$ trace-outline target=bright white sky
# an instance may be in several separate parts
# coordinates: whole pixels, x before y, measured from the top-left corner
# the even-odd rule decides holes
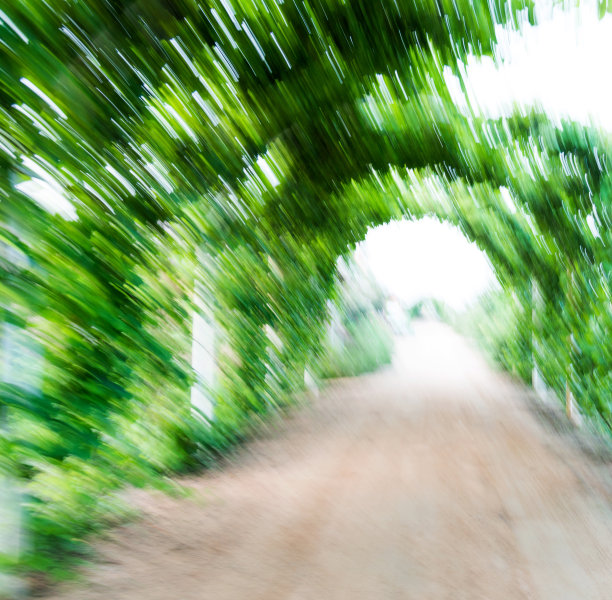
[[[539,26],[526,26],[519,32],[499,31],[500,44],[495,59],[469,60],[466,83],[469,102],[474,108],[494,117],[510,113],[515,103],[524,106],[539,105],[554,117],[567,116],[586,123],[591,120],[612,131],[612,80],[610,66],[612,54],[612,14],[598,20],[596,5],[590,0],[582,2],[580,9],[551,8],[547,2],[536,2]],[[469,243],[458,230],[429,218],[417,222],[401,221],[371,230],[357,252],[387,291],[408,303],[423,297],[436,297],[459,309],[473,300],[495,281],[489,262],[475,245]],[[459,105],[467,103],[458,82],[447,79]]]
[[[596,5],[592,0],[584,0],[579,8],[565,10],[561,7],[551,8],[548,2],[536,2],[539,25],[523,27],[520,31],[511,32],[500,28],[498,35],[499,45],[496,58],[501,67],[497,68],[493,59],[469,60],[467,72],[469,100],[486,113],[496,117],[509,113],[514,102],[524,106],[541,105],[549,115],[566,116],[584,122],[593,121],[612,131],[612,79],[610,75],[610,59],[612,55],[612,13],[599,20]]]
[[[422,298],[433,297],[442,299],[456,309],[461,309],[496,281],[487,258],[475,245],[468,242],[459,229],[432,218],[426,218],[419,221],[397,221],[371,230],[363,243],[358,246],[356,253],[357,260],[369,266],[379,283],[399,300],[411,304]]]

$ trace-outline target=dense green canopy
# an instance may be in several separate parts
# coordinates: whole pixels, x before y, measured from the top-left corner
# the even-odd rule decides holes
[[[584,411],[599,414],[610,427],[611,353],[606,337],[610,331],[610,139],[597,129],[567,122],[558,127],[536,112],[493,121],[456,106],[447,87],[448,72],[460,76],[466,56],[494,53],[496,28],[534,21],[531,3],[475,0],[244,0],[97,2],[22,0],[0,10],[0,194],[3,320],[24,327],[43,344],[47,365],[41,390],[27,393],[17,385],[3,385],[3,400],[16,424],[4,442],[7,465],[30,483],[31,517],[43,538],[65,535],[67,503],[53,498],[45,486],[59,473],[93,482],[92,463],[116,474],[109,487],[121,480],[140,477],[142,468],[163,471],[177,466],[177,451],[193,452],[195,440],[187,393],[193,379],[189,363],[190,309],[195,279],[201,283],[221,332],[217,423],[206,443],[214,445],[238,432],[246,416],[278,404],[301,385],[305,366],[315,359],[334,286],[337,257],[348,254],[370,227],[393,219],[431,214],[456,224],[488,254],[502,283],[515,293],[525,326],[517,333],[529,359],[519,370],[525,378],[535,361],[551,386],[561,391],[567,380]],[[50,213],[26,193],[31,177],[71,202],[77,214],[72,221]],[[268,327],[282,342],[271,360]],[[24,422],[35,423],[39,436],[23,436]]]

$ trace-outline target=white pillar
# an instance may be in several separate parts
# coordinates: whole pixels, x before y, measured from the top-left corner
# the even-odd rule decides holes
[[[542,398],[546,398],[549,393],[549,389],[541,375],[537,365],[538,353],[538,344],[535,332],[538,316],[538,308],[540,301],[540,297],[536,280],[532,276],[531,283],[531,293],[532,313],[531,317],[532,335],[532,387],[537,394]]]
[[[542,377],[536,364],[533,369],[532,374],[532,387],[539,397],[546,399],[550,392],[550,391],[543,378]]]
[[[574,426],[581,426],[581,416],[576,404],[574,396],[571,390],[570,383],[572,377],[573,367],[570,361],[568,368],[565,389],[565,402],[566,416]],[[571,349],[575,345],[574,335],[570,334],[568,343]]]
[[[580,425],[580,416],[576,406],[574,397],[571,388],[571,382],[573,375],[573,365],[571,361],[572,352],[575,346],[575,338],[571,329],[567,341],[569,356],[569,361],[567,368],[565,391],[565,402],[566,414],[571,423],[577,426]],[[568,288],[567,293],[570,309],[575,309],[574,301],[574,268],[567,268],[567,286]],[[572,319],[568,318],[571,325]]]
[[[329,318],[327,333],[330,346],[335,350],[341,349],[344,345],[346,339],[345,332],[342,322],[341,316],[337,308],[332,301],[327,301]]]
[[[9,474],[8,474],[0,477],[0,553],[12,560],[17,560],[23,550],[24,541],[23,526],[22,494],[17,481]],[[17,598],[25,594],[25,586],[16,576],[4,573],[0,569],[0,598]]]
[[[0,376],[3,382],[23,388],[24,393],[36,393],[40,391],[43,362],[43,356],[37,344],[30,338],[25,330],[5,322],[0,330],[1,338],[1,367]],[[23,494],[19,480],[10,473],[0,474],[0,553],[12,560],[17,561],[24,548],[25,543],[23,503]],[[17,577],[0,572],[0,598],[20,598],[25,592],[25,586]],[[0,415],[0,435],[4,434],[8,428],[6,408]]]
[[[316,380],[311,373],[308,365],[304,370],[304,383],[309,393],[318,398],[320,394],[319,387]]]
[[[216,376],[216,339],[214,321],[210,310],[206,303],[206,293],[204,286],[196,284],[195,297],[195,308],[193,318],[192,349],[192,367],[196,376],[196,380],[191,391],[191,400],[192,406],[209,420],[214,420],[214,401],[211,392],[214,388]]]

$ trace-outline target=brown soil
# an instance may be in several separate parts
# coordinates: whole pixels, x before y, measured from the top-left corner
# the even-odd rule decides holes
[[[192,498],[175,499],[154,493],[140,493],[133,498],[144,514],[138,521],[117,529],[97,545],[99,561],[87,569],[81,582],[56,591],[47,600],[274,600],[495,599],[612,600],[612,465],[606,458],[593,459],[568,437],[541,423],[526,401],[526,390],[493,372],[467,343],[441,325],[424,324],[399,343],[393,368],[365,377],[337,381],[306,407],[295,412],[246,448],[224,468],[183,482],[195,491]]]

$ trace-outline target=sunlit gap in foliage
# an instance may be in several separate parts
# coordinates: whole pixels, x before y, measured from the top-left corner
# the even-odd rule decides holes
[[[462,310],[487,290],[498,286],[491,265],[484,252],[466,239],[459,228],[431,217],[426,217],[416,221],[404,220],[390,223],[371,229],[364,240],[358,247],[355,254],[358,261],[366,265],[389,296],[408,306],[424,300],[434,299],[447,305],[454,310]]]
[[[542,0],[536,3],[537,25],[524,21],[519,29],[497,26],[497,43],[492,56],[475,56],[471,54],[459,66],[459,77],[447,66],[443,72],[452,97],[459,108],[469,116],[470,111],[493,118],[507,117],[518,111],[525,113],[535,106],[557,124],[565,117],[586,124],[594,123],[612,131],[612,112],[609,107],[609,99],[612,95],[612,79],[601,75],[609,70],[609,57],[612,51],[612,13],[598,14],[598,3],[590,0],[570,5]]]

